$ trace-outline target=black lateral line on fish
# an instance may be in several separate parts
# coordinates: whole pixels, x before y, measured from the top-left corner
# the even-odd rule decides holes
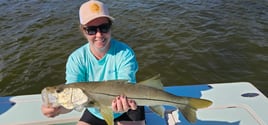
[[[182,105],[186,105],[183,103],[174,102],[174,101],[168,101],[169,100],[149,99],[149,98],[137,98],[137,97],[129,97],[130,98],[135,100],[135,99],[140,99],[140,100],[162,101],[162,102],[169,102],[169,103],[182,104]],[[118,96],[119,95],[107,94],[107,93],[99,93],[99,92],[94,92],[95,94],[102,94],[107,96],[112,96],[112,97]],[[128,97],[128,96],[127,96]]]

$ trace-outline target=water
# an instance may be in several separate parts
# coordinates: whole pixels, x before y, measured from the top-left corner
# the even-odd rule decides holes
[[[120,0],[114,1],[104,0],[110,8],[110,14],[116,18],[113,28],[113,37],[130,45],[136,53],[139,64],[139,70],[136,77],[138,81],[148,78],[159,73],[165,86],[178,85],[186,85],[246,81],[252,83],[266,95],[268,95],[268,4],[266,0],[251,1],[253,0],[236,0],[232,1],[224,0],[208,0],[204,1],[190,0]],[[86,43],[78,28],[79,23],[78,16],[78,11],[80,4],[87,0],[78,0],[74,1],[66,0],[0,0],[0,44],[1,48],[0,53],[0,96],[40,93],[41,89],[47,86],[60,84],[65,82],[65,65],[68,55],[77,48]]]

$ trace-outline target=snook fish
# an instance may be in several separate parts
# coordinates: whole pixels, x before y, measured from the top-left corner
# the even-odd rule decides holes
[[[203,99],[194,98],[177,96],[163,91],[163,86],[160,80],[160,74],[147,80],[140,82],[136,84],[130,84],[125,80],[116,80],[100,82],[96,82],[76,83],[60,85],[51,87],[47,87],[43,89],[41,95],[45,104],[55,106],[53,107],[62,106],[67,109],[74,109],[80,111],[86,107],[95,107],[99,109],[104,119],[109,125],[113,125],[113,118],[111,106],[113,99],[120,95],[124,95],[128,98],[136,101],[137,105],[144,106],[149,106],[150,109],[164,118],[164,110],[163,105],[173,106],[179,109],[188,121],[192,123],[196,121],[196,110],[200,108],[205,108],[211,105],[212,103],[211,101]]]

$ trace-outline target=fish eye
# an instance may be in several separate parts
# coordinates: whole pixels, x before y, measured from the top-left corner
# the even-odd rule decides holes
[[[56,89],[56,92],[59,93],[63,91],[63,89],[64,88],[60,87]]]

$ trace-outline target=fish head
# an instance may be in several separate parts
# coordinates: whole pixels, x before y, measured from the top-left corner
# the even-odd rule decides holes
[[[41,93],[43,102],[45,104],[54,107],[62,106],[67,109],[75,109],[76,107],[80,107],[80,108],[87,104],[89,100],[87,96],[83,91],[82,89],[73,87],[67,87],[63,85],[61,85],[59,86],[47,87],[43,89]]]

